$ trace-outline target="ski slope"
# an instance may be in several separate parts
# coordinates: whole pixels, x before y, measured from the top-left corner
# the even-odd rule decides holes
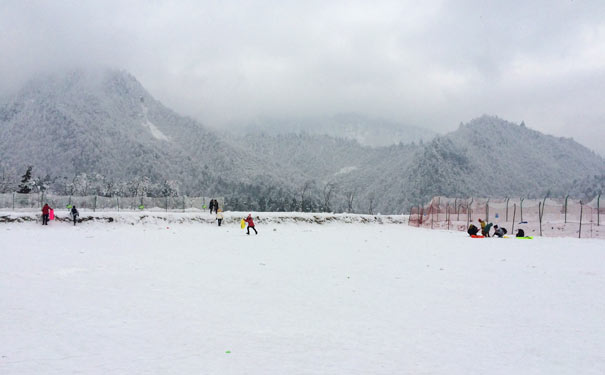
[[[75,227],[67,223],[53,222],[46,227],[30,222],[0,224],[0,374],[20,374],[542,374],[605,374],[605,241],[599,240],[562,238],[510,239],[470,239],[465,233],[419,229],[402,224],[353,223],[333,222],[328,224],[257,222],[258,235],[246,236],[236,219],[220,228],[209,223],[152,221],[142,224],[88,222]]]

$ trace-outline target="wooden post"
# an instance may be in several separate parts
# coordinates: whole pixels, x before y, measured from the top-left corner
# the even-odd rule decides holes
[[[516,211],[516,203],[514,203],[514,210],[513,214],[512,225],[511,234],[515,233],[514,232],[515,219]]]
[[[526,198],[520,198],[520,221],[523,222],[523,217],[522,213],[523,214],[522,206],[523,200]]]
[[[449,230],[450,225],[449,218],[449,203],[446,203],[446,213],[447,229]]]
[[[166,196],[165,199],[166,206],[164,207],[166,207],[165,209],[166,213],[168,210],[168,196]]]
[[[97,197],[95,194],[94,199],[93,212],[96,212],[97,201]]]
[[[489,222],[489,199],[490,201],[489,197],[486,203],[486,222]]]
[[[539,224],[540,236],[542,236],[542,217],[543,207],[542,202],[539,202]]]
[[[568,199],[569,195],[567,195],[565,199],[564,209],[565,219],[565,223],[567,223],[567,213],[568,203]]]
[[[119,196],[116,196],[117,206],[117,210],[119,213],[120,209],[119,200]]]
[[[13,192],[12,197],[12,206],[14,212],[15,210],[15,192]]]
[[[597,199],[597,225],[600,226],[600,199],[601,193],[599,193]]]
[[[584,202],[580,201],[581,209],[580,216],[579,233],[579,237],[577,238],[581,238],[582,221],[583,211],[583,203]]]
[[[509,202],[510,198],[508,196],[506,199],[506,217],[505,221],[508,222],[508,210]]]

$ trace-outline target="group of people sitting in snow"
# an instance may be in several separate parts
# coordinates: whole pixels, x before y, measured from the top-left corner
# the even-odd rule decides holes
[[[507,232],[506,228],[497,226],[492,223],[488,223],[480,218],[478,219],[480,226],[480,230],[478,227],[471,223],[468,228],[467,233],[471,236],[477,235],[481,229],[481,235],[485,237],[491,237],[490,232],[493,225],[494,231],[493,236],[502,238]],[[519,229],[515,237],[525,237],[524,229]]]

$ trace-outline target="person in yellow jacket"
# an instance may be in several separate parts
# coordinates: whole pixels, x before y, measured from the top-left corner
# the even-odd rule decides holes
[[[480,218],[479,217],[478,221],[480,224],[482,235],[484,231],[486,226],[486,222],[484,221]]]
[[[216,220],[218,221],[218,225],[220,228],[223,219],[224,219],[223,213],[222,209],[219,208],[216,213]]]

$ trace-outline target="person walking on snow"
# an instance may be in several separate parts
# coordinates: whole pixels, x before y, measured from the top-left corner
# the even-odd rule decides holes
[[[77,211],[75,204],[70,211],[70,216],[73,221],[75,227],[76,223],[76,222],[79,216],[79,214],[78,209]]]
[[[209,206],[210,214],[212,214],[214,209],[214,199],[211,199],[209,203]]]
[[[216,214],[216,220],[218,221],[218,225],[220,228],[223,219],[224,217],[222,211],[222,209],[218,209],[217,213]]]
[[[43,221],[42,225],[48,225],[50,210],[52,209],[47,203],[43,206],[42,211],[42,221]]]
[[[244,221],[248,224],[247,229],[247,235],[251,234],[250,233],[250,228],[252,228],[254,230],[255,234],[258,234],[257,229],[256,231],[255,226],[251,214],[249,214],[247,218],[244,219]]]

